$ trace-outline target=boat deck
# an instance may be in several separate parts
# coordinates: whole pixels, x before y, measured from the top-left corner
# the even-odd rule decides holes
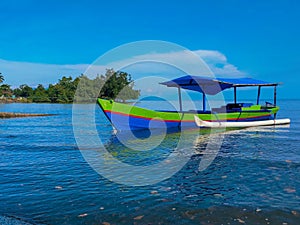
[[[213,108],[210,110],[189,110],[181,111],[179,112],[182,113],[187,114],[185,113],[192,114],[206,114],[225,113],[246,112],[270,112],[272,108],[274,108],[277,106],[269,105],[264,106],[258,105],[254,105],[251,103],[230,103],[225,106],[222,106],[218,108]],[[157,110],[155,111],[162,112],[167,112],[178,113],[179,111],[171,110]]]

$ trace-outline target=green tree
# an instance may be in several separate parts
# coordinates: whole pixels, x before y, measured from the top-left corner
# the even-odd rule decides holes
[[[42,84],[39,84],[37,88],[34,91],[32,98],[33,102],[38,102],[36,103],[43,102],[50,102],[50,99],[49,99],[47,91]]]
[[[32,98],[30,97],[32,97],[34,93],[33,88],[32,88],[25,84],[21,85],[20,84],[19,90],[20,88],[20,93],[18,97]]]
[[[98,76],[94,79],[93,80],[88,78],[86,75],[82,74],[81,75],[81,76],[75,79],[74,82],[74,86],[76,86],[76,97],[75,101],[78,102],[94,102],[97,97],[99,94],[99,87],[101,87],[104,82],[104,80],[99,76]]]
[[[123,101],[124,102],[127,100],[132,99],[136,99],[138,98],[140,94],[140,90],[134,90],[134,83],[131,78],[131,75],[125,72],[118,71],[116,72],[112,69],[108,69],[106,72],[105,76],[102,76],[102,80],[103,79],[105,83],[101,90],[99,97],[104,98],[119,100]]]
[[[73,80],[71,76],[67,77],[62,77],[61,81],[60,79],[58,85],[62,86],[64,98],[66,99],[67,103],[72,103],[74,99],[75,92],[77,87],[77,85]]]
[[[62,91],[56,83],[56,85],[50,84],[48,88],[48,96],[50,100],[52,103],[56,103],[59,102],[59,96],[63,94]]]
[[[13,95],[15,95],[17,97],[21,97],[21,94],[22,92],[20,88],[15,88],[13,91]]]
[[[13,92],[10,87],[10,85],[6,84],[2,84],[0,87],[0,93],[1,97],[2,95],[6,97],[11,97],[13,93]]]

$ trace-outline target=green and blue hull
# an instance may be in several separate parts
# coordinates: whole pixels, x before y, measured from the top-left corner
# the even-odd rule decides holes
[[[223,112],[215,113],[199,111],[176,112],[166,111],[158,111],[116,102],[110,100],[98,99],[98,103],[108,119],[117,130],[127,130],[156,129],[166,128],[164,129],[181,128],[198,128],[195,122],[194,115],[198,116],[201,120],[213,122],[224,121],[238,122],[243,121],[259,121],[272,119],[279,109],[279,107],[262,108],[260,105],[252,105],[252,106],[243,108],[237,112]]]

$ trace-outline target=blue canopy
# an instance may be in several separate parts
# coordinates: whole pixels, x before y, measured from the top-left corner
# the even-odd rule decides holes
[[[271,83],[263,81],[250,78],[214,78],[195,76],[189,75],[188,75],[165,82],[160,83],[169,87],[179,87],[181,88],[199,92],[210,95],[214,95],[226,89],[234,87],[258,86],[276,86],[279,84],[277,83]]]

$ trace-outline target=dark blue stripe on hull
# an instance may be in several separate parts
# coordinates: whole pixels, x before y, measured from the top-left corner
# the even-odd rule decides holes
[[[195,123],[196,122],[190,121],[192,122],[182,122],[184,123],[172,121],[173,122],[166,122],[162,120],[152,120],[140,118],[133,117],[129,117],[122,115],[116,114],[112,114],[108,111],[106,114],[108,118],[109,118],[111,122],[117,130],[129,130],[150,129],[163,129],[163,128],[167,129],[183,127],[195,128],[197,127]]]
[[[166,122],[162,120],[152,120],[141,118],[134,117],[130,117],[123,115],[117,114],[113,114],[109,112],[106,112],[106,115],[117,130],[131,130],[152,129],[162,129],[183,128],[197,128],[197,124],[193,121],[189,122],[175,122],[177,121]],[[261,116],[263,117],[255,118],[250,118],[238,120],[243,122],[248,121],[258,121],[272,119],[272,116]],[[234,122],[234,119],[229,121]]]

